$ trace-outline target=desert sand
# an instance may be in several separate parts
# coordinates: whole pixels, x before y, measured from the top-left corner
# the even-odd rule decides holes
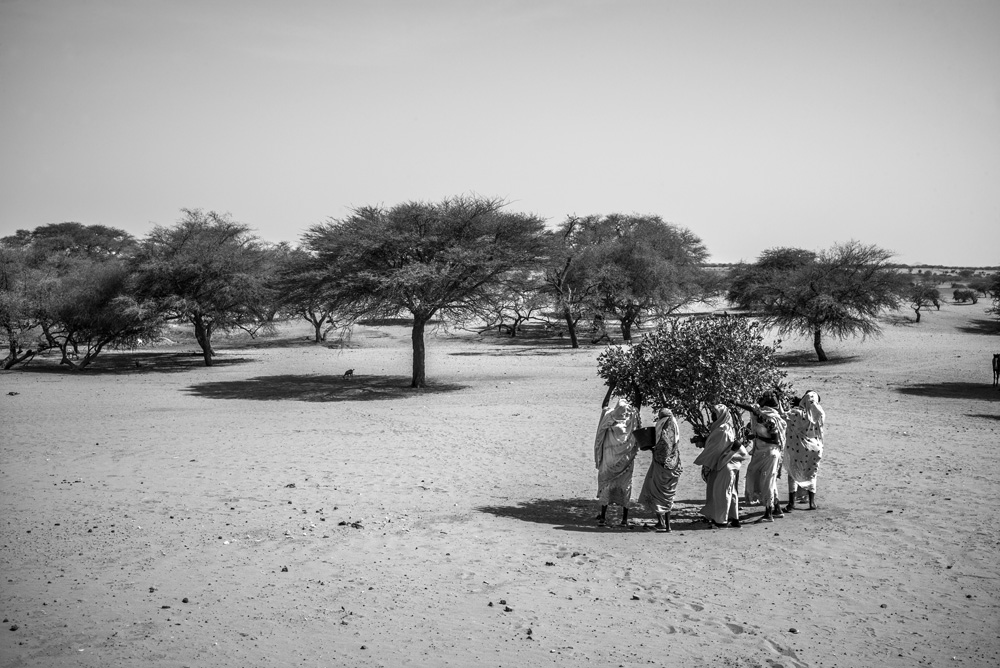
[[[604,387],[595,370],[600,345],[571,350],[563,340],[527,336],[512,340],[438,328],[427,338],[429,390],[409,391],[409,330],[402,326],[358,327],[344,346],[311,344],[297,325],[268,340],[220,339],[218,365],[206,369],[190,343],[102,355],[91,370],[70,374],[49,358],[0,375],[0,563],[2,570],[0,665],[7,666],[741,666],[784,667],[1000,666],[1000,456],[1000,392],[991,386],[990,359],[1000,348],[996,327],[978,306],[945,304],[915,325],[904,311],[886,319],[881,340],[826,341],[830,363],[815,363],[809,340],[786,340],[783,351],[795,389],[819,391],[829,419],[816,511],[797,511],[771,523],[714,531],[695,521],[705,493],[683,425],[684,466],[670,535],[643,530],[654,518],[636,507],[631,530],[595,526],[593,442]],[[639,453],[632,497],[636,497],[649,462],[649,453]],[[752,521],[762,509],[744,506],[742,513]]]

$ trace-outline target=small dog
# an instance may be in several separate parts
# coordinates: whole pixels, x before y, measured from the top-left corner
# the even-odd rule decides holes
[[[353,377],[354,373],[354,369],[352,368],[344,372],[343,376],[344,378]]]

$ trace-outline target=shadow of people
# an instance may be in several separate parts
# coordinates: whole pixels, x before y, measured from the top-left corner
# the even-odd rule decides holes
[[[193,385],[186,390],[191,394],[214,399],[247,399],[265,401],[291,401],[324,402],[384,400],[398,399],[413,396],[458,391],[466,386],[455,384],[433,384],[425,388],[410,388],[410,377],[398,376],[357,376],[347,377],[336,375],[275,375],[228,381],[214,381]]]
[[[635,503],[630,505],[629,528],[617,526],[621,510],[616,507],[609,508],[606,527],[596,524],[596,516],[599,510],[596,499],[571,499],[535,499],[519,502],[514,505],[477,507],[478,511],[500,517],[550,525],[556,530],[576,532],[595,532],[618,531],[625,533],[643,533],[651,530],[656,518]],[[671,516],[671,527],[673,531],[706,530],[710,529],[709,525],[701,521],[699,512],[703,504],[703,500],[676,501]]]

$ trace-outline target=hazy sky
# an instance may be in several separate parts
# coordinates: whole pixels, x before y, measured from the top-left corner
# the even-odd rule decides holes
[[[117,226],[142,237],[154,224],[173,225],[183,207],[229,212],[270,241],[294,241],[312,224],[345,216],[352,207],[475,193],[508,198],[511,209],[539,214],[554,224],[572,214],[648,212],[691,229],[704,240],[715,262],[752,260],[766,247],[793,246],[816,250],[851,238],[889,248],[902,263],[1000,265],[1000,1],[871,1],[474,0],[424,1],[0,0],[0,235],[61,220]]]

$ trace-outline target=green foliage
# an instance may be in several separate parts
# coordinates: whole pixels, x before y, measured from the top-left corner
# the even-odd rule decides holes
[[[763,394],[773,391],[791,391],[785,380],[786,373],[779,367],[776,357],[780,342],[770,345],[765,342],[761,326],[752,320],[732,315],[674,320],[645,335],[637,345],[608,348],[598,359],[598,373],[612,389],[615,395],[650,405],[655,409],[666,407],[691,424],[698,436],[705,436],[709,419],[705,412],[706,405],[724,403],[739,416],[738,403],[755,403]]]

